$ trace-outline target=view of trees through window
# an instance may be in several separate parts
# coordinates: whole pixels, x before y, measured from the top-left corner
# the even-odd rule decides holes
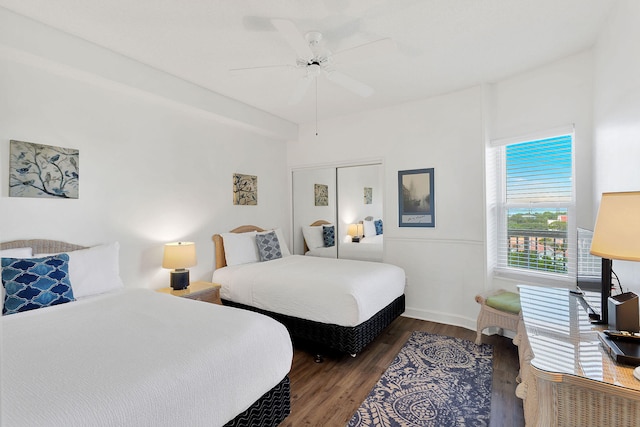
[[[553,209],[537,212],[529,212],[525,213],[508,211],[508,237],[509,241],[508,262],[509,267],[521,268],[558,273],[567,273],[567,212]]]
[[[503,206],[506,223],[506,267],[565,274],[568,272],[568,225],[569,207],[573,205],[573,164],[572,157],[573,135],[561,135],[554,137],[510,144],[505,147],[505,202]]]

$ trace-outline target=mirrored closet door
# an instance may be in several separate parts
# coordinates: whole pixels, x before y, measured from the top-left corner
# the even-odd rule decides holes
[[[338,247],[338,254],[339,258],[375,261],[382,261],[383,247],[383,175],[382,164],[370,165],[337,168],[337,186]]]
[[[383,169],[381,164],[299,169],[293,171],[293,231],[294,253],[323,257],[382,261],[383,237]]]

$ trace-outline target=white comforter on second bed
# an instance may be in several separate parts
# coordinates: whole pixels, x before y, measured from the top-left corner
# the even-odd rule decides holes
[[[397,266],[382,263],[292,255],[283,258],[270,261],[223,267],[214,271],[213,281],[222,285],[221,298],[273,312],[318,322],[350,327],[358,325],[368,319],[404,293],[405,283],[405,271]]]
[[[292,359],[292,347],[288,332],[280,323],[256,313],[190,300],[142,289],[134,289],[2,317],[2,426],[220,426],[244,411],[288,374]]]

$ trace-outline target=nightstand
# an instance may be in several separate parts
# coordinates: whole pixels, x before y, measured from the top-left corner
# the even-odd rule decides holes
[[[221,285],[214,283],[202,281],[197,281],[190,284],[188,288],[181,290],[175,290],[170,287],[162,288],[156,291],[169,294],[176,296],[222,305],[220,297],[220,289]]]

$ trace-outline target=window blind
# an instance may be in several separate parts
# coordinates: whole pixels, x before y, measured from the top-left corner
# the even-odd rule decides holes
[[[497,245],[497,268],[518,271],[526,274],[535,273],[546,273],[568,275],[573,269],[571,243],[574,227],[573,212],[574,203],[573,134],[567,134],[543,139],[515,142],[499,147],[500,167],[499,179],[500,197],[498,204]]]

